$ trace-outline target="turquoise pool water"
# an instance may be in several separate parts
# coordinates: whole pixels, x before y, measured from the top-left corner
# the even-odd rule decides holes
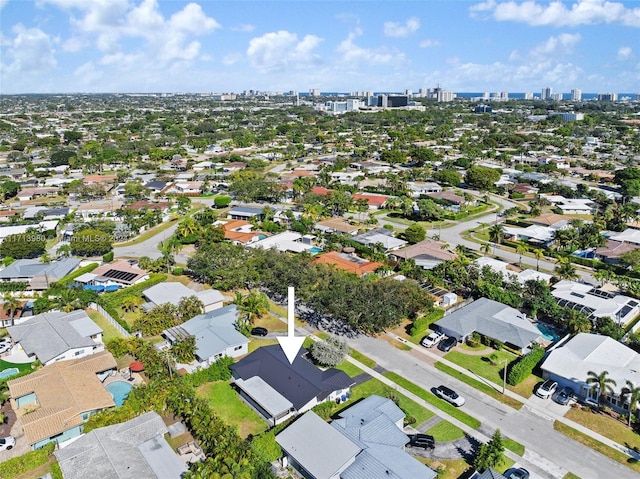
[[[119,407],[123,405],[130,392],[132,388],[132,384],[122,381],[114,381],[116,382],[109,383],[106,387],[107,391],[111,394],[117,407]]]
[[[545,340],[552,341],[556,342],[559,338],[559,337],[554,331],[541,324],[537,324],[536,326],[539,331],[540,331],[542,336]]]
[[[19,369],[17,368],[7,368],[0,372],[0,379],[4,379],[10,377],[19,373]]]
[[[323,251],[322,248],[321,248],[314,246],[308,251],[312,254],[317,254],[322,252]]]

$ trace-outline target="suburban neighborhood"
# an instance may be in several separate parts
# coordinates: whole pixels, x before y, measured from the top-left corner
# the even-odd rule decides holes
[[[638,99],[587,100],[451,98],[438,88],[418,94],[401,93],[349,99],[334,95],[247,92],[226,96],[188,94],[4,96],[0,120],[0,394],[0,478],[300,478],[315,479],[504,478],[508,479],[638,477],[640,460],[640,106]],[[289,354],[288,341],[299,338],[299,346]]]

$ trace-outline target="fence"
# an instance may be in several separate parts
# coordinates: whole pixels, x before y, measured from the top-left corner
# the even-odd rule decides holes
[[[132,335],[128,332],[103,308],[99,305],[95,303],[89,303],[88,307],[95,310],[103,316],[126,338],[130,338]]]

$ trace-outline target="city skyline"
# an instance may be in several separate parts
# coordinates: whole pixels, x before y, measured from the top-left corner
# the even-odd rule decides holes
[[[592,0],[556,1],[471,1],[457,2],[295,1],[265,2],[121,0],[44,0],[30,1],[0,0],[0,93],[204,92],[238,92],[246,90],[308,92],[312,87],[324,91],[348,92],[356,90],[395,91],[436,87],[458,92],[533,92],[537,97],[546,86],[557,92],[636,92],[640,83],[639,35],[640,9],[637,2]]]

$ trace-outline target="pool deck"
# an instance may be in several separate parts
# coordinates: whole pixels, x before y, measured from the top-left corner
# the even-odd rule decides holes
[[[143,383],[141,376],[137,373],[130,373],[128,368],[115,371],[111,374],[103,381],[103,385],[105,386],[113,382],[126,382],[134,386]],[[132,378],[132,380],[129,379]]]

